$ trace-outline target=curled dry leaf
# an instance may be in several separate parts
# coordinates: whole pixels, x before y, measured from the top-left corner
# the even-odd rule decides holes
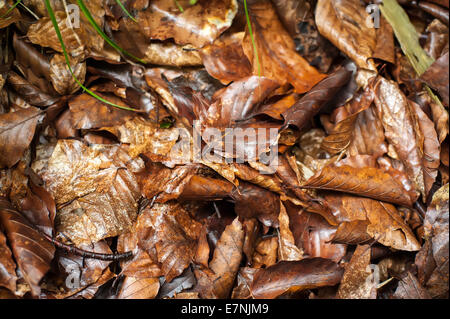
[[[372,70],[376,70],[373,61],[369,59],[372,57],[376,47],[377,35],[372,21],[363,4],[357,0],[319,0],[316,7],[316,22],[319,32],[333,43],[337,47],[355,61],[360,68]]]
[[[232,223],[226,227],[219,240],[214,251],[213,257],[209,265],[209,269],[205,270],[196,270],[195,274],[198,282],[196,288],[202,298],[227,298],[230,294],[236,275],[237,275],[242,257],[244,238],[244,231],[237,217]]]
[[[153,207],[147,207],[141,214],[138,219],[136,229],[138,236],[138,245],[148,253],[153,260],[161,265],[161,272],[165,277],[166,281],[170,282],[182,273],[189,265],[193,259],[196,251],[196,242],[201,229],[201,225],[190,217],[189,213],[182,208],[179,204],[171,202],[164,204],[154,204]]]
[[[441,76],[442,70],[448,69],[449,59],[449,52],[443,55],[432,64],[425,73],[421,75],[421,79],[427,84],[438,91],[444,103],[448,108],[449,104],[449,78],[445,76]]]
[[[327,102],[331,101],[336,94],[347,84],[353,73],[345,68],[340,68],[340,69],[327,77],[314,87],[289,109],[282,113],[284,120],[284,126],[293,125],[300,129],[307,125],[312,118],[325,106]]]
[[[420,249],[420,245],[410,227],[404,222],[396,208],[390,204],[367,198],[348,196],[338,196],[329,194],[326,199],[334,209],[337,216],[342,222],[336,232],[335,238],[342,242],[364,243],[368,241],[368,235],[375,240],[386,246],[401,250],[412,251],[416,251]],[[354,231],[350,236],[345,232]]]
[[[276,12],[270,1],[265,0],[249,5],[249,14],[256,46],[258,57],[254,54],[251,37],[247,29],[243,43],[243,48],[246,55],[252,63],[253,73],[259,75],[275,80],[282,85],[289,83],[294,87],[297,93],[304,93],[309,91],[312,87],[323,79],[325,75],[320,73],[298,54],[295,51],[295,44],[279,20]]]
[[[370,267],[371,247],[368,245],[358,245],[349,263],[345,266],[345,270],[336,296],[340,299],[376,299],[376,283],[372,277],[372,272]]]
[[[426,214],[424,223],[425,231],[425,237],[431,241],[431,253],[436,265],[425,286],[433,297],[445,294],[448,286],[449,270],[449,259],[448,255],[449,251],[449,220],[448,216],[449,208],[449,184],[446,184],[435,193]]]
[[[286,206],[289,217],[289,227],[295,240],[296,246],[300,248],[304,257],[308,256],[309,258],[316,257],[324,258],[339,262],[345,255],[347,246],[344,244],[332,243],[331,241],[336,231],[336,226],[330,226],[322,216],[310,213],[291,204],[286,202]]]
[[[16,291],[16,284],[17,278],[15,268],[16,270],[16,265],[13,259],[12,260],[12,255],[11,251],[7,245],[6,238],[2,231],[0,231],[0,286],[7,288],[12,291]]]
[[[383,78],[379,78],[375,85],[374,91],[375,93],[375,102],[378,116],[382,122],[385,132],[386,139],[392,146],[405,167],[407,175],[418,191],[425,196],[424,176],[423,167],[423,145],[421,142],[421,133],[414,110],[411,104],[395,82],[387,80]]]
[[[20,96],[24,101],[34,106],[44,107],[48,107],[56,103],[58,99],[44,92],[38,87],[34,85],[13,71],[9,71],[7,79],[8,82],[11,86]]]
[[[0,222],[5,230],[5,233],[11,246],[14,257],[25,280],[29,285],[34,296],[39,296],[41,289],[39,284],[41,280],[50,268],[50,264],[54,256],[55,249],[53,245],[49,242],[36,230],[32,227],[25,217],[24,217],[16,210],[12,206],[5,198],[0,198]]]
[[[251,65],[243,50],[242,45],[244,35],[243,31],[238,33],[224,34],[212,44],[205,47],[201,50],[202,62],[209,74],[213,77],[219,80],[224,84],[228,84],[233,81],[236,81],[249,76],[252,74],[252,70]]]
[[[277,261],[277,253],[279,245],[279,241],[277,237],[269,237],[261,240],[259,242],[255,248],[255,251],[253,255],[252,264],[253,268],[261,268],[268,267],[274,265]]]
[[[353,140],[353,137],[355,124],[360,114],[369,108],[374,98],[372,92],[367,91],[359,98],[354,98],[352,102],[335,110],[331,116],[331,120],[334,124],[329,133],[329,135],[322,141],[321,148],[323,149],[332,155],[337,154],[348,148]]]
[[[94,243],[104,238],[119,235],[130,228],[137,214],[137,201],[141,194],[134,173],[141,169],[143,165],[138,161],[133,162],[126,152],[117,146],[97,145],[89,147],[77,140],[59,140],[48,162],[48,166],[40,174],[47,188],[54,198],[59,211],[57,217],[57,231],[63,233],[75,244],[88,243]]]
[[[279,216],[279,221],[280,225],[279,230],[279,246],[278,253],[279,257],[278,260],[283,261],[292,261],[301,260],[303,257],[303,252],[295,244],[295,240],[293,235],[290,229],[290,222],[289,217],[283,204],[281,202],[281,208]]]
[[[340,282],[343,271],[337,264],[327,259],[319,258],[312,258],[310,259],[304,259],[300,261],[283,261],[267,268],[258,270],[254,276],[254,279],[251,285],[251,290],[252,294],[255,298],[272,299],[277,297],[287,292],[300,291],[306,289],[310,289],[328,286],[333,286]]]
[[[438,170],[440,163],[440,145],[436,131],[434,127],[434,124],[422,110],[419,105],[413,102],[410,102],[412,105],[418,119],[418,124],[424,138],[423,145],[423,161],[424,183],[425,193],[427,197],[436,179]]]

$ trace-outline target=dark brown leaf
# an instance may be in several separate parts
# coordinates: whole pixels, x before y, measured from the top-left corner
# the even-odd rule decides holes
[[[6,235],[11,246],[15,259],[24,278],[31,288],[32,293],[35,297],[40,295],[41,288],[39,284],[41,280],[50,268],[50,264],[53,258],[55,250],[54,246],[43,237],[39,232],[35,230],[21,214],[11,206],[11,205],[5,198],[0,198],[0,222],[5,230]]]
[[[249,14],[258,54],[258,60],[254,52],[248,29],[243,42],[244,51],[252,64],[253,70],[253,74],[263,76],[277,81],[282,85],[289,83],[293,85],[297,93],[303,93],[307,92],[316,84],[322,80],[325,76],[308,64],[308,62],[295,52],[295,46],[293,40],[285,30],[282,25],[273,6],[270,1],[265,0],[249,5]]]
[[[17,163],[33,139],[36,127],[38,122],[41,117],[42,113],[39,109],[32,107],[5,114],[0,114],[0,146],[1,150],[0,155],[0,167],[12,167]]]
[[[283,261],[265,269],[261,269],[254,275],[254,279],[251,288],[252,295],[256,298],[271,299],[275,298],[289,291],[298,291],[306,289],[312,289],[320,287],[336,285],[341,279],[343,271],[337,264],[329,260],[320,258],[312,258],[299,261]]]

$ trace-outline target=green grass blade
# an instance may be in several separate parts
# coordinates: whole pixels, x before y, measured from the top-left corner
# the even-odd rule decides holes
[[[408,16],[401,6],[398,4],[397,0],[383,0],[383,2],[380,6],[380,9],[383,15],[390,24],[391,25],[404,53],[408,58],[416,72],[419,76],[423,74],[434,61],[425,51],[420,45],[419,41],[419,37],[414,26],[411,22]]]
[[[434,61],[421,46],[419,41],[419,37],[414,26],[411,22],[407,14],[402,7],[398,4],[397,0],[383,0],[383,2],[380,6],[380,9],[383,15],[392,27],[397,39],[401,46],[403,52],[415,70],[418,76],[421,76],[431,65]],[[429,87],[425,85],[425,88],[433,100],[442,108],[444,108],[440,100],[432,91]]]
[[[128,16],[131,19],[135,22],[137,23],[137,21],[125,7],[120,0],[116,0],[117,3],[121,8]]]
[[[177,0],[174,0],[174,1],[180,12],[184,12],[184,10],[182,6],[181,6]]]
[[[132,111],[138,111],[138,110],[131,108],[118,105],[114,103],[110,102],[99,96],[84,86],[77,78],[73,72],[71,66],[69,57],[63,40],[56,18],[53,10],[51,7],[49,0],[44,0],[48,12],[54,28],[62,48],[66,63],[68,67],[69,71],[74,79],[81,88],[89,94],[100,101],[111,106],[121,109]]]
[[[0,19],[2,19],[7,16],[10,12],[20,4],[22,0],[18,0],[17,2],[16,0],[16,3],[6,11],[6,13],[1,16]]]
[[[244,0],[244,7],[247,23],[251,40],[253,47],[254,53],[256,58],[258,71],[258,76],[261,77],[261,66],[259,60],[258,52],[252,29],[251,23],[248,11],[247,4],[247,2],[248,1]]]
[[[146,63],[142,60],[136,57],[119,46],[104,33],[103,31],[92,16],[85,4],[83,0],[77,0],[77,2],[81,10],[88,20],[92,26],[103,39],[110,45],[115,49],[123,54],[128,56],[144,64]]]

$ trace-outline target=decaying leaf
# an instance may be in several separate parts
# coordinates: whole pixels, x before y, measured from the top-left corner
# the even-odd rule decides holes
[[[259,75],[275,80],[281,84],[289,83],[293,85],[297,93],[304,93],[308,91],[316,84],[326,77],[308,64],[308,62],[295,52],[295,48],[293,40],[291,39],[279,20],[274,8],[270,1],[260,1],[249,6],[249,14],[258,54],[258,58],[254,52],[249,32],[247,31],[243,43],[244,52],[252,63],[253,73]]]
[[[338,290],[337,297],[341,299],[376,299],[376,281],[370,276],[373,276],[370,266],[369,267],[370,262],[371,250],[369,245],[358,245],[350,261],[346,266],[341,283]]]
[[[313,258],[311,259],[304,259],[300,261],[284,261],[265,269],[261,269],[254,275],[254,279],[251,288],[252,295],[256,298],[273,299],[289,291],[296,291],[321,287],[326,286],[333,286],[339,282],[342,276],[343,270],[335,263],[329,260],[320,258]]]
[[[129,229],[137,215],[137,200],[141,197],[135,174],[143,166],[138,162],[133,162],[129,156],[121,149],[116,146],[96,145],[89,147],[78,141],[72,140],[60,140],[56,146],[45,170],[41,172],[41,176],[45,182],[47,188],[52,195],[59,210],[57,217],[57,230],[67,236],[73,242],[77,244],[86,243],[94,243],[104,238],[118,235]]]

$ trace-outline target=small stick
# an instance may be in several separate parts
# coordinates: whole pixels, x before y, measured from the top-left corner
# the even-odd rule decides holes
[[[126,259],[132,256],[133,254],[131,251],[119,254],[107,254],[92,252],[77,248],[77,247],[65,244],[61,242],[42,232],[40,232],[46,239],[53,243],[56,247],[65,251],[68,253],[74,254],[80,256],[84,258],[88,258],[106,261],[117,261],[122,259]]]

